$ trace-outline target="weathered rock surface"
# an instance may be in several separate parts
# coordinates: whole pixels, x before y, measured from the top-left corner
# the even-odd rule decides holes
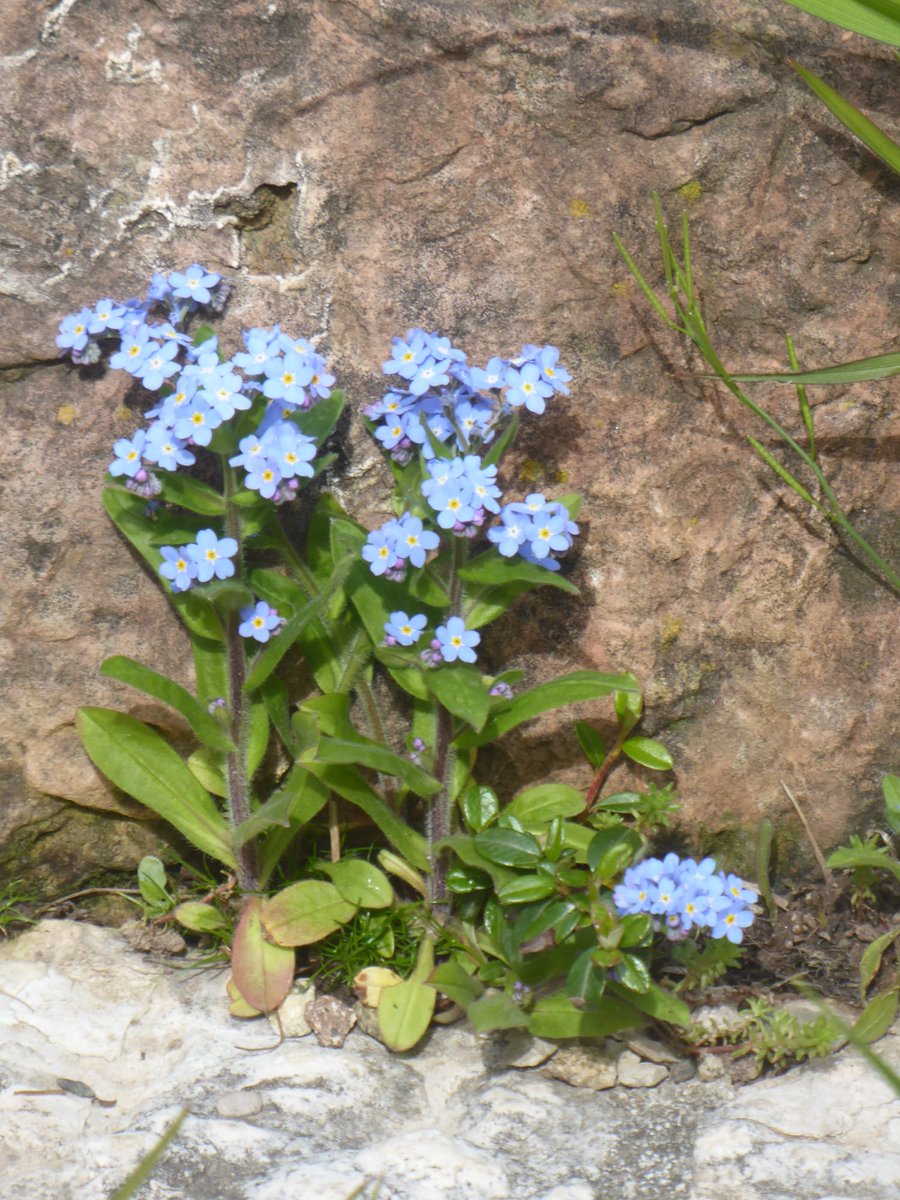
[[[526,1071],[495,1066],[494,1046],[461,1025],[437,1030],[421,1051],[397,1057],[357,1030],[340,1050],[324,1049],[311,1036],[278,1044],[267,1021],[239,1022],[228,1016],[222,973],[177,970],[131,951],[114,931],[68,922],[45,922],[16,941],[0,945],[0,1194],[36,1200],[106,1200],[182,1109],[190,1112],[179,1134],[136,1200],[283,1200],[285,1196],[371,1200],[528,1200],[657,1200],[661,1194],[697,1200],[818,1200],[824,1197],[889,1200],[900,1185],[900,1102],[865,1062],[850,1053],[736,1090],[727,1080],[598,1092],[575,1087]],[[893,1032],[877,1047],[895,1067],[900,1066],[900,1031]],[[82,1096],[58,1086],[61,1078],[81,1086]]]
[[[0,379],[5,426],[1,555],[7,616],[0,677],[0,867],[53,891],[101,870],[131,867],[157,835],[98,779],[72,739],[73,710],[81,703],[117,704],[181,732],[164,711],[139,706],[134,693],[96,675],[106,654],[127,654],[188,680],[186,647],[163,597],[102,516],[98,490],[112,442],[137,424],[127,380],[79,372],[57,362],[53,337],[60,317],[99,297],[141,294],[151,271],[202,260],[237,283],[224,337],[236,345],[241,326],[271,323],[316,336],[357,406],[374,399],[389,337],[416,323],[443,330],[479,360],[537,339],[558,343],[577,383],[545,421],[528,422],[509,472],[511,489],[584,492],[584,532],[572,572],[583,597],[529,599],[487,638],[484,661],[546,675],[579,665],[635,670],[647,689],[646,733],[661,733],[675,752],[686,819],[705,836],[774,818],[786,844],[806,845],[779,781],[811,801],[816,835],[827,848],[877,800],[881,774],[896,769],[895,600],[860,570],[755,459],[742,438],[755,427],[714,388],[688,375],[680,346],[654,326],[611,244],[616,229],[655,278],[650,191],[659,190],[668,214],[691,209],[695,264],[718,345],[734,368],[773,367],[784,362],[783,331],[791,331],[805,364],[847,360],[888,348],[894,334],[889,285],[897,247],[897,192],[888,175],[818,105],[784,61],[796,55],[896,134],[890,53],[769,0],[647,0],[453,3],[449,0],[278,0],[70,0],[6,8],[0,89]],[[900,559],[896,408],[885,384],[815,391],[821,458],[846,506],[887,558]],[[512,738],[491,760],[504,793],[555,773],[580,783],[575,742],[547,717]],[[386,473],[357,422],[348,430],[350,471],[332,484],[351,509],[374,518],[384,509]],[[760,393],[793,429],[797,424],[788,390]]]

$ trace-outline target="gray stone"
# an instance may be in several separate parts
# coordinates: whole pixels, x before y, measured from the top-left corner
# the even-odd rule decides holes
[[[626,1087],[635,1088],[655,1087],[668,1077],[669,1072],[665,1065],[644,1061],[630,1050],[626,1050],[618,1057],[617,1068],[617,1082]]]
[[[245,1091],[226,1092],[217,1099],[215,1107],[219,1116],[229,1119],[238,1119],[254,1116],[261,1112],[263,1105],[262,1099],[258,1093]]]
[[[541,1073],[550,1078],[560,1080],[574,1087],[600,1091],[614,1087],[617,1080],[617,1064],[620,1054],[606,1048],[586,1044],[582,1045],[564,1045],[543,1069]]]

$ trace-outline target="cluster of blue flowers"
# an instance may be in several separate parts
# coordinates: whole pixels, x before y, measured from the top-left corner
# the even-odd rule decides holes
[[[118,303],[108,298],[63,319],[55,342],[76,364],[96,364],[109,349],[109,366],[125,371],[158,397],[145,416],[151,424],[116,442],[109,471],[130,490],[148,500],[160,494],[162,486],[153,468],[170,472],[195,464],[197,447],[208,447],[216,430],[239,413],[258,407],[261,412],[254,432],[242,438],[229,465],[244,468],[244,487],[279,505],[295,497],[301,478],[315,476],[316,440],[302,433],[290,416],[329,396],[334,379],[309,341],[290,337],[276,325],[270,329],[254,328],[243,333],[244,350],[224,362],[214,335],[196,346],[184,326],[194,314],[222,312],[230,289],[221,276],[195,263],[182,272],[154,275],[145,299]],[[237,542],[206,529],[189,546],[163,546],[160,573],[177,593],[193,585],[233,576]],[[240,635],[265,643],[284,621],[261,600],[241,610]]]
[[[392,357],[382,365],[385,374],[398,376],[402,382],[391,389],[379,402],[367,408],[366,415],[377,424],[374,435],[397,462],[405,464],[418,449],[429,459],[436,457],[431,438],[466,455],[475,442],[484,446],[493,439],[498,422],[515,408],[524,407],[536,414],[544,413],[547,401],[556,393],[569,394],[566,385],[572,376],[559,363],[559,352],[554,346],[526,345],[515,359],[492,358],[483,369],[468,365],[465,353],[451,344],[448,338],[416,328],[408,331],[405,339],[394,337]]]
[[[404,465],[420,450],[425,464],[420,489],[426,512],[438,529],[456,537],[474,539],[492,515],[500,520],[486,535],[506,559],[518,555],[526,561],[558,572],[558,558],[568,550],[579,529],[564,506],[537,493],[503,506],[495,463],[485,463],[475,450],[491,442],[501,422],[520,406],[540,415],[553,393],[568,394],[569,373],[560,363],[556,347],[527,345],[516,359],[492,358],[484,369],[468,365],[464,353],[438,334],[412,328],[404,339],[394,338],[392,357],[382,365],[385,373],[398,375],[404,382],[365,411],[375,425],[375,436],[398,464]],[[409,567],[422,568],[429,551],[440,549],[439,533],[424,528],[423,520],[409,511],[369,533],[361,554],[374,574],[402,583]],[[466,628],[461,616],[453,616],[435,634],[421,658],[428,663],[475,661],[479,634]],[[425,615],[397,612],[385,625],[386,644],[408,647],[417,643],[427,624]],[[439,443],[452,453],[440,453]]]
[[[622,915],[645,913],[653,916],[655,927],[665,930],[672,941],[684,938],[695,926],[714,938],[726,938],[737,945],[743,941],[743,932],[755,920],[751,905],[757,900],[756,892],[736,875],[718,871],[712,857],[698,862],[669,853],[662,859],[650,858],[626,870],[622,883],[614,889],[613,902]]]
[[[334,377],[327,372],[324,360],[306,339],[294,339],[275,326],[270,329],[255,328],[243,333],[245,350],[222,362],[215,336],[195,346],[183,327],[188,317],[202,309],[215,312],[223,308],[229,288],[219,275],[195,263],[185,271],[154,276],[145,299],[119,304],[108,298],[63,319],[56,344],[77,363],[98,362],[105,342],[114,337],[120,344],[109,360],[111,368],[125,370],[151,392],[159,392],[159,400],[145,415],[152,424],[115,444],[110,474],[124,479],[126,487],[147,498],[160,494],[160,485],[152,470],[154,466],[170,472],[195,463],[195,448],[209,446],[216,429],[239,412],[249,410],[260,395],[268,401],[254,436],[245,438],[230,465],[245,467],[244,486],[279,504],[295,496],[300,476],[312,477],[316,445],[290,421],[290,416],[329,396]],[[150,321],[152,311],[164,308],[168,321]]]

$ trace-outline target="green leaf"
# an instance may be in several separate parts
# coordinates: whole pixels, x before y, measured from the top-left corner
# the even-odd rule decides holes
[[[868,1003],[860,1016],[851,1028],[850,1037],[856,1043],[869,1044],[886,1034],[893,1023],[897,1013],[900,994],[895,987],[874,997]]]
[[[520,423],[520,417],[518,413],[514,412],[509,422],[498,437],[487,450],[482,459],[483,468],[498,463],[505,451],[513,442],[517,435]]]
[[[887,819],[893,833],[900,833],[900,777],[892,775],[885,775],[882,783]]]
[[[299,763],[295,763],[284,780],[265,802],[233,831],[233,843],[237,847],[275,827],[286,829],[302,826],[312,820],[325,805],[328,794],[327,789]]]
[[[651,982],[649,968],[642,958],[636,955],[627,953],[622,955],[621,961],[616,968],[616,978],[621,985],[631,993],[639,993],[643,994],[649,992]]]
[[[172,902],[166,889],[167,878],[165,868],[158,856],[146,855],[139,862],[137,873],[138,888],[143,899],[150,907],[160,914],[166,912],[171,906]]]
[[[430,1024],[437,998],[437,994],[434,988],[423,982],[409,980],[395,986],[383,989],[378,1003],[378,1021],[381,1037],[387,1046],[397,1052],[409,1051],[422,1039]]]
[[[847,129],[857,137],[895,173],[900,173],[900,145],[884,132],[853,105],[811,72],[795,63],[794,68],[818,97],[844,125]],[[896,367],[887,374],[896,374],[900,367],[896,362],[900,355],[894,355]],[[868,375],[867,378],[882,378],[884,375]],[[880,358],[891,358],[887,355]]]
[[[506,993],[499,993],[479,997],[471,1002],[467,1008],[467,1017],[475,1033],[484,1033],[496,1030],[529,1026],[528,1014]]]
[[[225,511],[225,503],[223,497],[213,488],[197,480],[182,472],[176,473],[156,468],[155,472],[162,484],[162,499],[169,503],[176,504],[192,512],[207,516],[222,516]]]
[[[543,826],[555,817],[571,817],[579,815],[584,812],[585,803],[583,794],[571,786],[560,783],[546,783],[521,791],[504,810],[504,814],[515,817],[527,827]]]
[[[140,1188],[150,1177],[169,1145],[173,1142],[189,1113],[187,1108],[182,1108],[176,1118],[168,1125],[159,1139],[128,1176],[124,1182],[111,1196],[109,1200],[132,1200]]]
[[[491,788],[477,784],[473,784],[463,791],[459,802],[467,828],[475,833],[481,832],[486,826],[492,822],[499,812],[499,802],[496,794]]]
[[[495,889],[499,889],[515,877],[513,872],[485,857],[475,847],[474,838],[467,835],[452,835],[434,844],[433,849],[436,853],[443,849],[450,849],[466,866],[486,872],[493,882]]]
[[[440,703],[454,715],[463,718],[477,731],[482,730],[488,717],[491,705],[488,689],[481,674],[476,668],[461,664],[454,664],[437,668],[424,674],[424,684]]]
[[[603,881],[619,873],[631,860],[642,845],[641,837],[635,830],[620,823],[603,829],[594,834],[588,846],[587,861],[589,868]]]
[[[884,953],[888,948],[900,935],[900,927],[894,930],[878,937],[867,946],[860,960],[860,997],[863,1002],[869,987],[880,970]]]
[[[196,780],[209,792],[213,795],[225,799],[228,794],[224,771],[224,757],[220,752],[214,751],[206,747],[202,747],[190,755],[187,760],[186,765]]]
[[[282,890],[264,904],[260,914],[263,926],[278,945],[295,947],[312,944],[329,935],[353,917],[357,907],[348,902],[333,884],[314,880],[305,880]]]
[[[493,715],[479,733],[464,733],[454,743],[462,748],[478,747],[493,741],[512,729],[548,710],[598,698],[614,693],[634,692],[640,694],[638,684],[631,675],[610,675],[590,670],[573,673],[537,686],[522,693]]]
[[[568,898],[560,898],[535,903],[531,909],[523,909],[514,924],[514,935],[519,945],[525,945],[548,931],[553,930],[558,944],[562,943],[572,932],[581,918],[581,909],[575,900]]]
[[[544,899],[555,894],[556,890],[556,885],[553,879],[546,875],[521,875],[496,891],[497,896],[503,903],[512,905],[532,902]]]
[[[535,865],[542,857],[540,845],[530,834],[519,832],[513,829],[493,827],[478,834],[473,839],[476,850],[485,858],[502,866],[515,867],[525,867]]]
[[[872,867],[890,871],[900,884],[900,862],[889,856],[885,849],[863,847],[842,847],[833,852],[826,861],[827,867],[853,869],[860,867]]]
[[[469,974],[457,960],[452,959],[437,967],[432,971],[428,982],[441,993],[465,1009],[484,993],[484,987],[475,975]]]
[[[815,385],[845,384],[883,379],[900,373],[900,352],[892,352],[815,370],[730,375],[730,378],[738,382],[761,382],[768,381],[792,384]]]
[[[408,759],[395,754],[385,747],[358,736],[351,740],[326,737],[320,740],[314,754],[315,760],[324,763],[357,765],[367,767],[387,775],[401,779],[415,794],[426,798],[437,793],[441,787],[441,783]]]
[[[226,823],[209,794],[198,782],[176,751],[156,732],[134,717],[103,708],[85,707],[78,711],[77,724],[82,741],[95,766],[123,791],[151,809],[175,828],[200,850],[232,869],[236,866]]]
[[[303,608],[290,617],[285,624],[260,650],[252,661],[245,682],[245,691],[251,691],[259,687],[272,673],[292,646],[303,629],[326,609],[332,595],[342,586],[354,562],[352,555],[346,555],[334,568],[329,585],[314,599],[306,603]]]
[[[316,869],[327,874],[345,900],[359,908],[379,909],[388,907],[393,903],[394,895],[391,885],[385,874],[375,866],[361,859],[343,859],[333,863],[320,863]]]
[[[610,983],[609,989],[627,998],[629,1003],[654,1019],[686,1029],[691,1026],[691,1015],[689,1007],[683,1001],[657,984],[651,982],[648,992],[642,993],[628,990],[615,983]]]
[[[328,398],[319,400],[308,409],[291,414],[290,420],[299,427],[302,432],[316,441],[317,445],[321,445],[334,428],[343,410],[345,403],[345,393],[339,389],[334,389]]]
[[[187,901],[178,905],[173,911],[173,916],[184,928],[197,933],[227,933],[230,927],[229,923],[220,911],[213,905],[198,901]]]
[[[565,989],[567,996],[580,998],[588,1004],[595,1005],[600,1001],[606,986],[606,973],[597,967],[593,960],[594,949],[588,948],[577,957],[566,976]]]
[[[601,767],[606,757],[607,750],[603,739],[597,730],[592,726],[583,721],[575,721],[575,727],[576,735],[580,745],[590,765],[596,770]]]
[[[464,866],[453,866],[446,871],[446,884],[449,891],[456,895],[466,895],[485,890],[491,886],[492,880],[486,872],[475,868]]]
[[[900,8],[895,0],[786,0],[794,7],[840,27],[894,46],[900,46]]]
[[[519,558],[506,558],[500,555],[498,551],[490,549],[475,557],[458,571],[458,576],[467,582],[488,585],[502,585],[512,581],[518,581],[530,583],[536,586],[547,585],[555,587],[570,594],[579,595],[579,589],[557,573]]]
[[[232,978],[236,987],[245,1001],[260,1012],[270,1012],[279,1007],[289,992],[295,972],[295,955],[292,949],[287,949],[282,945],[274,945],[265,938],[261,922],[261,914],[264,907],[259,897],[247,897],[245,907],[234,934],[231,953]]]
[[[600,1000],[599,1008],[586,1010],[575,1008],[565,993],[559,992],[541,999],[534,1007],[527,1022],[529,1031],[535,1036],[553,1039],[558,1038],[562,1039],[605,1036],[622,1030],[636,1027],[644,1023],[640,1015],[630,1006],[606,995]]]
[[[656,740],[644,737],[635,737],[627,739],[621,746],[622,752],[630,759],[645,767],[655,770],[663,771],[672,769],[674,763],[671,755],[667,748]]]
[[[184,717],[200,741],[214,749],[226,752],[232,751],[234,746],[225,729],[195,697],[178,683],[126,656],[113,656],[106,659],[100,669],[101,674],[120,681],[160,700]]]
[[[369,816],[396,849],[419,870],[427,870],[428,858],[425,839],[402,820],[359,774],[354,767],[311,762],[305,762],[306,768],[336,793],[349,801]]]

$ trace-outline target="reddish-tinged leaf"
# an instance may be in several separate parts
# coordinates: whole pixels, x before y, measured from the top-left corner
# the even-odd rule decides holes
[[[250,897],[234,934],[232,949],[232,976],[235,986],[247,1004],[261,1012],[269,1012],[279,1007],[287,995],[294,977],[295,957],[294,950],[267,942],[264,937],[260,916],[262,901],[257,897]]]

